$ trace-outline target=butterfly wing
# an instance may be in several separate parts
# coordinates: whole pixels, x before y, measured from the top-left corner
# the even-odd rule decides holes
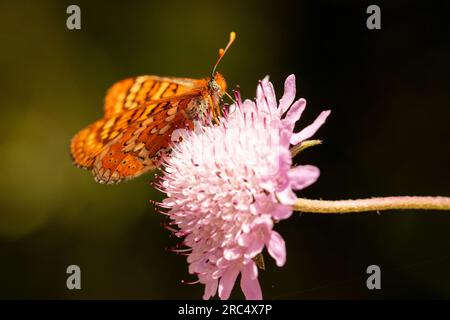
[[[105,117],[82,130],[71,141],[71,154],[75,164],[80,167],[92,170],[97,181],[105,183],[112,183],[137,176],[156,167],[162,152],[169,146],[171,134],[177,128],[194,126],[187,117],[184,111],[193,99],[198,99],[201,93],[200,89],[196,88],[196,80],[181,78],[160,78],[151,76],[143,80],[150,82],[159,87],[156,92],[146,89],[145,99],[139,91],[149,85],[143,85],[141,80],[134,79],[133,85],[129,79],[118,82],[109,90],[105,102]],[[134,92],[133,86],[138,83],[143,86],[136,92],[133,99],[128,97]],[[168,89],[171,85],[173,89]]]
[[[200,81],[195,79],[184,78],[149,76],[138,76],[140,77],[129,78],[118,82],[111,86],[107,93],[104,106],[105,118],[109,117],[126,110],[137,108],[153,100],[163,99],[188,93],[200,85]]]
[[[193,128],[193,124],[181,110],[185,109],[191,100],[191,98],[186,98],[174,101],[162,102],[155,106],[147,115],[144,107],[143,115],[139,116],[139,111],[129,125],[125,130],[121,130],[117,137],[107,144],[101,153],[96,157],[93,167],[93,171],[96,181],[103,183],[116,183],[120,181],[132,178],[157,167],[163,154],[168,151],[171,141],[171,135],[173,131],[179,128]]]

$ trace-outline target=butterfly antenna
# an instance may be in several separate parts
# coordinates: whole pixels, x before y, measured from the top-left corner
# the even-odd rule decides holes
[[[211,74],[211,78],[214,78],[214,75],[216,71],[216,69],[222,58],[225,54],[229,48],[236,38],[236,33],[231,31],[228,43],[225,48],[226,49],[219,49],[219,55],[218,59],[213,68]]]

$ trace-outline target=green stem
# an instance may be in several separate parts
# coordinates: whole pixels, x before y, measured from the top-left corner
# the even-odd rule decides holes
[[[323,143],[322,142],[321,140],[306,140],[294,146],[290,149],[291,153],[291,156],[294,157],[301,152],[306,149]]]
[[[402,196],[398,197],[387,197],[363,199],[330,201],[326,200],[314,200],[299,198],[294,205],[294,210],[303,212],[332,214],[353,213],[372,211],[374,211],[408,209],[433,210],[450,210],[450,197],[431,197]]]

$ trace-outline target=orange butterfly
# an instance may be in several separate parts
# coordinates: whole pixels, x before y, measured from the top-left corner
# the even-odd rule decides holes
[[[219,51],[219,57],[209,78],[201,79],[149,76],[141,76],[127,79],[117,82],[109,89],[105,98],[104,117],[78,132],[71,141],[71,155],[75,164],[79,167],[92,171],[96,181],[100,183],[115,183],[136,177],[143,173],[155,169],[159,164],[162,154],[170,149],[171,133],[178,128],[186,128],[193,129],[193,120],[204,118],[208,114],[215,118],[220,114],[219,101],[226,92],[226,82],[222,75],[214,71],[225,53],[237,36],[232,32],[227,46]]]

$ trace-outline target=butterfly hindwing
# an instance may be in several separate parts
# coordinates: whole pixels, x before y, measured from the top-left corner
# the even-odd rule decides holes
[[[192,122],[185,116],[184,112],[178,112],[178,108],[185,109],[191,98],[185,98],[180,100],[168,102],[163,102],[154,107],[150,113],[143,118],[139,118],[135,120],[113,140],[104,149],[99,155],[94,162],[93,171],[96,181],[103,183],[115,183],[135,177],[145,172],[152,170],[157,167],[163,154],[169,151],[171,140],[171,134],[175,129],[188,127],[192,128]]]

